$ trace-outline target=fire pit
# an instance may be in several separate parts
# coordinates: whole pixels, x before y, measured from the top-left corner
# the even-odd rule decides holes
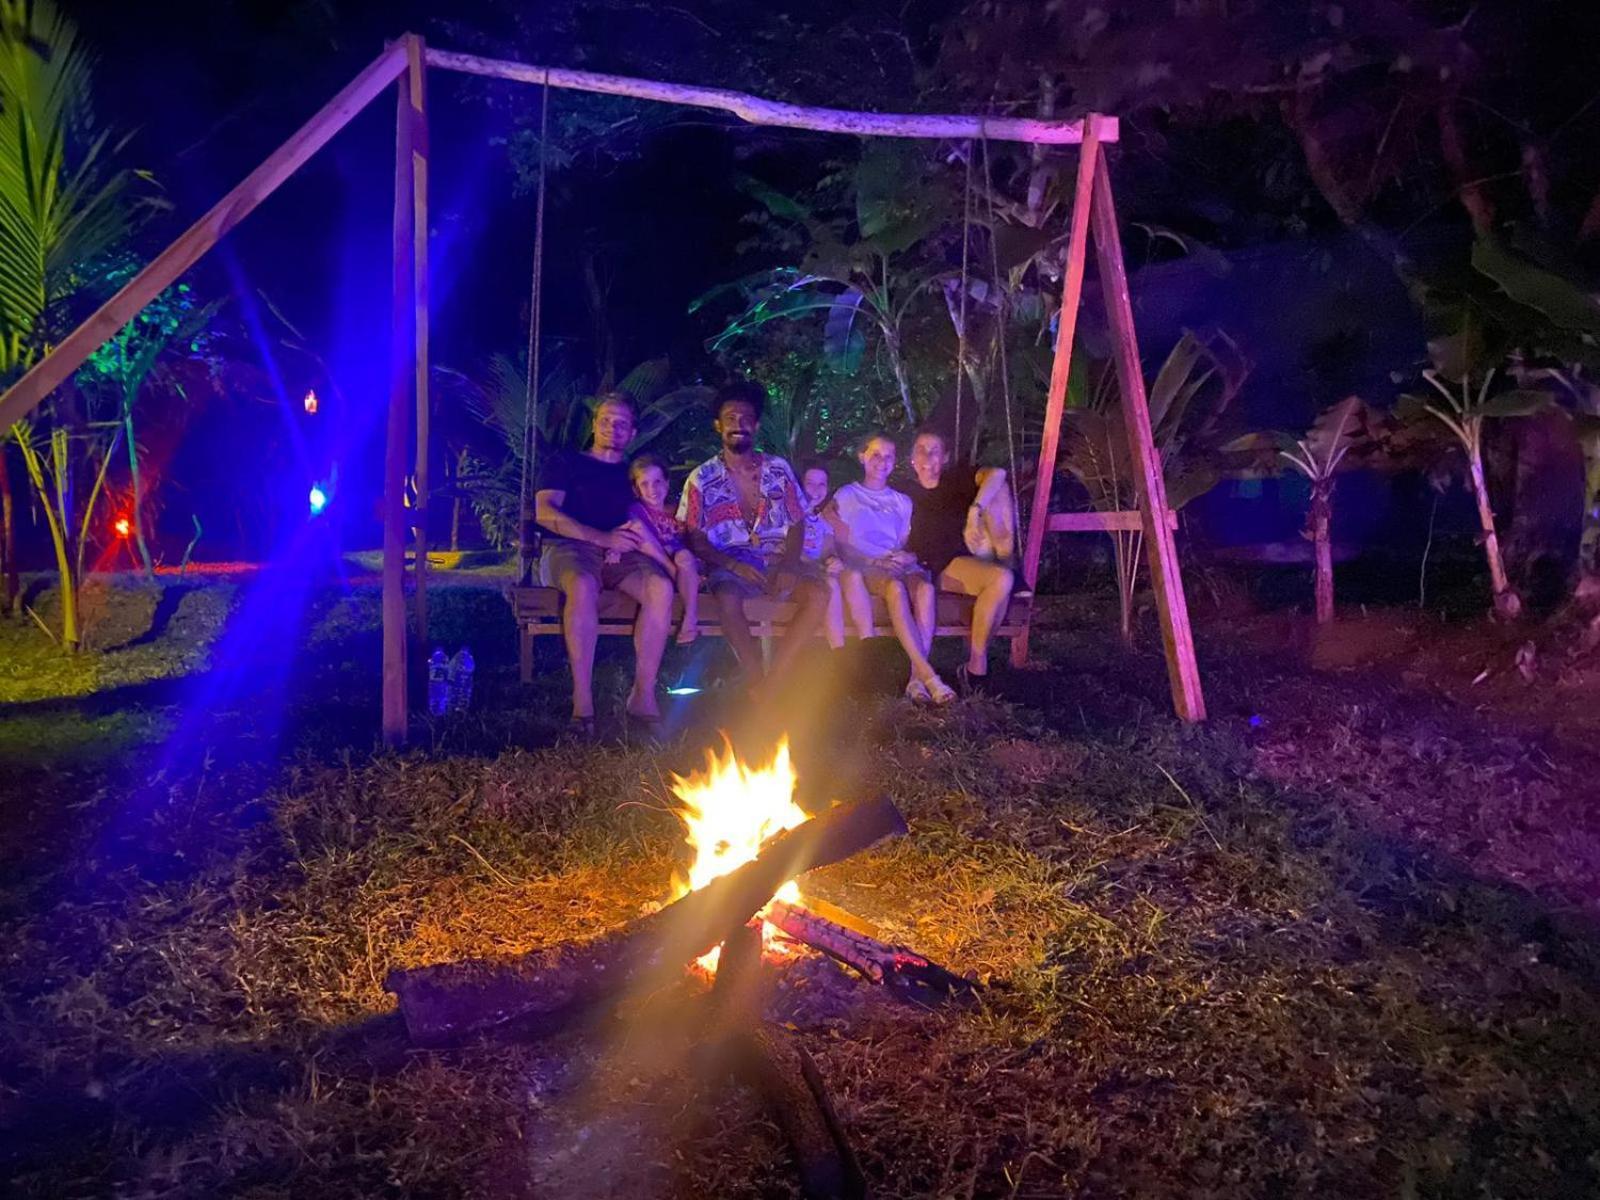
[[[863,1178],[816,1066],[793,1035],[763,1019],[767,960],[793,953],[796,942],[810,946],[904,996],[923,999],[971,990],[974,985],[909,950],[881,939],[869,924],[822,901],[803,898],[798,880],[806,871],[840,861],[906,829],[900,813],[886,797],[842,805],[811,817],[793,801],[795,777],[785,741],[764,768],[743,765],[730,747],[709,755],[706,771],[671,781],[693,860],[684,876],[673,881],[671,902],[617,929],[583,941],[562,943],[514,957],[440,964],[389,973],[384,986],[397,995],[408,1034],[419,1045],[441,1047],[483,1037],[536,1038],[613,1010],[623,1002],[651,997],[690,970],[710,979],[701,1064],[713,1073],[732,1074],[752,1087],[790,1143],[806,1196],[863,1196]]]

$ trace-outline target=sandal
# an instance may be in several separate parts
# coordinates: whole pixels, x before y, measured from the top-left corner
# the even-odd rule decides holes
[[[958,698],[956,692],[936,674],[923,682],[929,697],[929,703],[936,707],[942,707],[953,702]]]

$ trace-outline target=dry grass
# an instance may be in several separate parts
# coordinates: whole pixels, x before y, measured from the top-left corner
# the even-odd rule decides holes
[[[990,982],[980,1004],[926,1012],[900,1004],[808,956],[790,966],[769,1011],[794,1028],[821,1065],[879,1196],[1552,1196],[1600,1192],[1600,1009],[1588,943],[1524,896],[1471,880],[1352,818],[1351,792],[1395,775],[1391,759],[1353,739],[1343,771],[1310,787],[1262,764],[1259,744],[1229,725],[1183,731],[1132,699],[1112,718],[1075,708],[1054,728],[1037,711],[984,700],[935,715],[869,699],[848,706],[850,789],[890,793],[910,818],[910,836],[820,873],[808,885],[945,963]],[[666,892],[678,847],[663,777],[698,760],[697,751],[560,747],[489,754],[295,760],[263,797],[232,795],[226,772],[208,785],[201,823],[245,804],[271,817],[191,875],[159,883],[119,874],[90,889],[10,898],[0,1048],[0,1132],[33,1131],[11,1184],[19,1196],[789,1196],[793,1188],[777,1136],[737,1091],[709,1087],[688,1064],[696,1036],[693,996],[667,997],[624,1021],[525,1046],[407,1054],[360,1025],[390,1008],[381,980],[392,967],[521,949],[621,922]],[[1442,787],[1453,763],[1407,758],[1411,787]]]

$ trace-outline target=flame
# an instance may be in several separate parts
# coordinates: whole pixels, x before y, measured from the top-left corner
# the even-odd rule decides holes
[[[671,788],[682,804],[673,811],[684,825],[686,841],[695,855],[686,877],[674,881],[674,900],[755,859],[766,839],[804,823],[809,817],[794,801],[795,774],[792,767],[787,738],[780,740],[771,763],[765,767],[749,767],[739,761],[731,745],[726,743],[723,755],[708,751],[706,771],[686,777],[673,775]],[[778,892],[776,897],[794,904],[801,900],[797,884],[791,879]],[[720,948],[715,948],[698,960],[703,969],[714,972]],[[772,930],[763,924],[763,942],[770,941]]]

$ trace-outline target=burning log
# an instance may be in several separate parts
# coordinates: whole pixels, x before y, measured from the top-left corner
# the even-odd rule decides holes
[[[711,1000],[720,1025],[731,1026],[714,1044],[714,1060],[755,1092],[794,1153],[803,1195],[809,1200],[858,1200],[867,1194],[864,1174],[834,1109],[818,1068],[799,1041],[761,1019],[762,941],[758,926],[741,926],[724,941]]]
[[[870,926],[845,912],[817,901],[812,904],[828,911],[827,917],[805,906],[774,900],[764,912],[765,920],[787,936],[820,951],[854,969],[874,983],[883,984],[910,998],[922,998],[935,993],[944,996],[975,993],[977,985],[901,945],[890,944],[876,937]]]
[[[891,801],[883,798],[836,807],[770,839],[754,859],[649,916],[586,942],[560,944],[511,958],[467,961],[389,972],[384,987],[395,993],[411,1039],[417,1044],[439,1046],[486,1034],[515,1038],[546,1034],[636,984],[647,988],[709,950],[764,907],[785,882],[813,868],[841,861],[882,839],[906,831],[904,820]]]

